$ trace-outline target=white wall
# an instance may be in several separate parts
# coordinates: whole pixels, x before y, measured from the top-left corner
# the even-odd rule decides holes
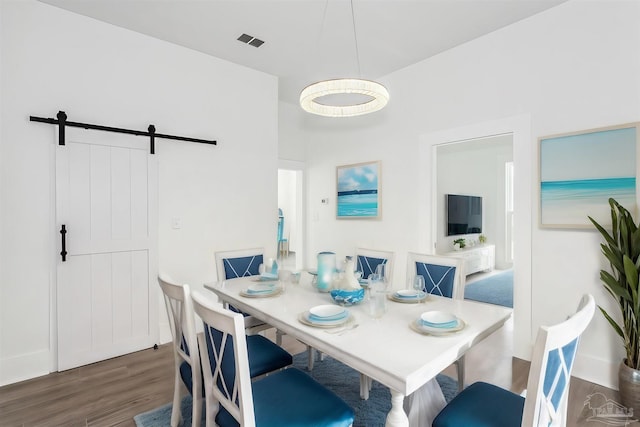
[[[532,216],[531,272],[525,271],[532,286],[516,299],[516,312],[529,313],[521,304],[532,304],[530,319],[516,324],[515,336],[532,338],[516,344],[515,353],[521,357],[526,355],[538,325],[558,322],[575,309],[581,295],[586,292],[594,294],[598,303],[608,308],[613,306],[598,280],[598,271],[604,264],[598,248],[600,237],[591,231],[544,230],[537,227],[537,137],[546,135],[640,120],[640,3],[625,1],[570,1],[545,12],[387,76],[381,80],[390,89],[391,99],[387,108],[373,115],[345,120],[333,120],[289,111],[291,123],[299,123],[306,133],[308,174],[308,264],[317,251],[331,249],[341,254],[350,254],[357,245],[397,251],[398,265],[404,266],[407,250],[421,250],[419,231],[424,222],[430,224],[429,211],[420,208],[420,176],[431,164],[420,164],[419,135],[524,115],[530,117],[529,145],[516,147],[523,154],[514,155],[517,161],[530,162],[516,167],[516,174],[532,173],[515,179],[535,184],[517,197],[526,198],[533,210],[515,221]],[[378,221],[339,221],[335,219],[335,166],[371,160],[382,160],[382,219]],[[581,342],[575,374],[610,387],[617,383],[614,372],[622,356],[622,345],[598,313]],[[395,268],[394,280],[403,283],[405,268]],[[330,206],[320,205],[320,198],[332,197]]]
[[[0,1],[1,110],[0,115],[0,215],[5,221],[0,222],[0,385],[48,373],[52,365],[50,300],[54,286],[56,251],[54,207],[54,126],[29,122],[29,115],[54,117],[58,110],[65,110],[70,120],[145,130],[152,122],[161,133],[218,139],[218,147],[192,143],[158,140],[156,146],[159,165],[159,267],[172,277],[196,286],[216,278],[213,251],[258,246],[266,247],[270,256],[275,256],[275,226],[277,219],[278,86],[277,78],[34,1]],[[183,227],[177,231],[171,228],[171,218],[181,218]]]
[[[448,252],[454,249],[452,243],[456,238],[463,237],[477,243],[479,234],[472,234],[465,236],[446,236],[447,217],[446,194],[459,194],[479,196],[483,198],[483,234],[488,238],[487,243],[495,245],[496,267],[502,269],[510,268],[512,264],[505,262],[505,162],[513,161],[513,143],[511,134],[492,137],[437,146],[437,199],[433,201],[437,211],[436,226],[437,252]]]

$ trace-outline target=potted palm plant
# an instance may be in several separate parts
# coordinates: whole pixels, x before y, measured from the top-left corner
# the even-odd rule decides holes
[[[600,310],[615,331],[622,339],[627,357],[622,362],[619,369],[619,387],[622,403],[628,408],[633,408],[635,414],[640,414],[640,342],[638,329],[640,322],[640,291],[639,284],[640,262],[640,224],[636,225],[630,212],[611,197],[609,201],[611,209],[611,233],[590,217],[588,217],[606,241],[601,244],[602,252],[609,262],[611,271],[601,270],[600,277],[604,287],[611,296],[618,304],[621,316],[621,322],[617,321],[600,306]]]

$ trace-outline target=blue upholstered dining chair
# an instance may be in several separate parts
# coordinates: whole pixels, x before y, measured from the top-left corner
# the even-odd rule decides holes
[[[424,254],[408,252],[407,273],[407,282],[417,275],[421,275],[424,279],[425,283],[425,287],[424,291],[430,294],[453,299],[464,299],[464,293],[465,277],[464,268],[464,260],[461,258]],[[465,358],[463,354],[455,363],[458,377],[458,389],[462,390],[464,386],[465,370]]]
[[[527,387],[526,398],[496,386],[482,382],[474,383],[456,396],[439,414],[432,423],[433,427],[481,426],[486,427],[558,427],[566,425],[567,402],[572,368],[575,360],[579,339],[594,315],[595,303],[592,295],[584,295],[576,313],[568,319],[556,325],[548,327],[543,326],[539,329],[533,351]]]
[[[198,336],[200,355],[203,362],[203,372],[206,406],[206,426],[234,427],[275,426],[279,427],[296,426],[319,426],[346,427],[352,425],[354,418],[354,412],[344,401],[306,374],[295,368],[282,370],[252,382],[249,373],[248,349],[246,345],[244,323],[241,315],[213,304],[210,299],[198,293],[192,295],[194,310],[204,322],[204,334]]]
[[[264,248],[252,248],[248,249],[225,251],[219,251],[215,253],[217,272],[217,278],[219,282],[226,280],[240,277],[255,276],[260,275],[259,267],[264,261]],[[241,313],[245,316],[245,325],[248,330],[248,334],[253,334],[272,327],[260,320],[245,313]],[[231,305],[229,308],[233,311],[242,312]]]
[[[407,280],[410,280],[417,275],[421,275],[425,281],[425,287],[424,291],[430,294],[455,299],[464,299],[464,282],[466,278],[464,271],[464,259],[455,257],[423,254],[410,252],[408,256]]]
[[[390,281],[393,276],[394,252],[368,249],[362,248],[357,248],[355,252],[356,270],[362,272],[362,278],[366,279],[375,272],[378,265],[383,264],[384,266],[386,281]]]
[[[182,393],[181,380],[192,397],[192,426],[196,427],[200,425],[204,392],[202,385],[202,372],[198,348],[192,303],[189,285],[176,284],[165,276],[160,276],[158,280],[163,293],[173,341],[175,370],[174,393],[171,420],[171,427],[180,426]],[[249,357],[250,375],[252,379],[286,367],[292,364],[292,355],[266,338],[259,335],[254,335],[246,338]]]
[[[289,256],[289,243],[288,238],[284,238],[284,217],[282,209],[278,207],[278,220],[277,249],[280,256]]]

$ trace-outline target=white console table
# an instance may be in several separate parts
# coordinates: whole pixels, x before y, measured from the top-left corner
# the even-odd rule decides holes
[[[466,248],[459,250],[443,253],[443,255],[462,258],[465,260],[464,264],[465,274],[468,275],[483,271],[490,271],[494,269],[495,265],[495,245],[485,244]]]

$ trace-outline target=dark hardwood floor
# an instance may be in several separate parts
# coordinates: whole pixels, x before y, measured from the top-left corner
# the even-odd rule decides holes
[[[0,426],[107,426],[134,427],[133,416],[171,402],[173,386],[173,356],[171,344],[165,344],[157,350],[149,349],[105,361],[59,373],[55,373],[0,388]],[[508,323],[504,329],[497,332],[468,352],[466,362],[466,378],[468,383],[482,380],[509,388],[518,393],[525,389],[530,363],[510,357],[511,327]],[[590,427],[607,426],[599,422],[588,421],[591,412],[584,404],[590,394],[601,391],[607,398],[619,401],[618,392],[572,377],[569,401],[567,427]],[[285,335],[284,347],[293,354],[304,351],[305,346]],[[444,372],[455,377],[455,369],[451,367]]]
[[[134,427],[133,416],[170,402],[172,398],[173,388],[173,358],[172,345],[160,345],[158,350],[149,349],[97,363],[5,386],[0,388],[0,426],[113,426]]]

